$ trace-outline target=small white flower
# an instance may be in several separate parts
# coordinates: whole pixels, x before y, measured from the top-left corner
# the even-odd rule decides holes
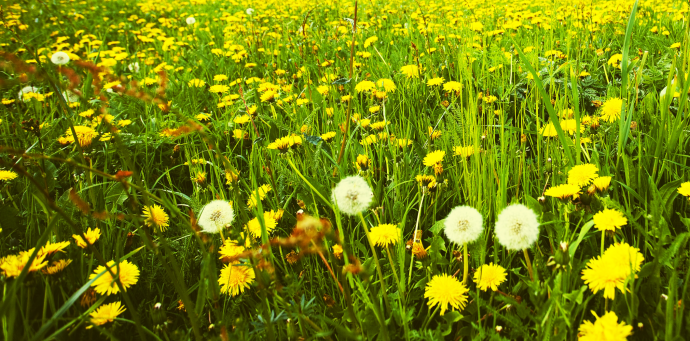
[[[495,227],[495,232],[499,243],[504,246],[509,250],[523,250],[529,248],[537,239],[539,235],[539,223],[536,215],[533,210],[521,204],[514,204],[505,208],[498,216]]]
[[[208,233],[219,233],[222,229],[231,224],[234,219],[234,211],[231,204],[229,202],[221,200],[213,200],[203,207],[197,224],[202,228],[203,232]]]
[[[60,51],[59,51],[52,54],[51,59],[52,63],[56,64],[57,65],[62,65],[67,64],[70,60],[70,58],[68,54],[64,52]]]
[[[196,21],[194,17],[189,17],[186,19],[186,23],[189,25],[192,25],[196,23]]]
[[[444,231],[449,240],[459,245],[461,245],[475,241],[481,234],[483,230],[483,217],[475,208],[467,206],[458,206],[453,209],[445,220],[444,225],[445,226]]]
[[[39,88],[31,86],[26,86],[19,91],[18,96],[19,99],[25,101],[25,102],[28,101],[24,99],[23,96],[24,94],[33,93],[38,93]]]
[[[247,8],[246,10],[246,14],[248,15],[252,15],[254,13],[254,9],[252,8]]]
[[[367,182],[360,176],[350,176],[341,180],[332,191],[332,200],[338,207],[340,211],[348,215],[356,215],[366,210],[371,204],[373,200],[373,193]]]
[[[140,68],[138,62],[133,62],[135,63],[130,63],[128,66],[129,71],[135,73],[139,72]]]

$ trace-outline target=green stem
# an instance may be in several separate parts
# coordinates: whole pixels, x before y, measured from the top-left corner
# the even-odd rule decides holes
[[[532,281],[534,280],[533,271],[532,265],[530,259],[527,249],[524,249],[523,251],[526,262],[526,263],[530,277],[530,278]]]
[[[390,312],[390,304],[386,292],[386,287],[385,280],[382,273],[381,267],[374,244],[371,238],[369,229],[364,217],[361,212],[358,214],[360,218],[368,241],[372,250],[374,260],[376,268],[377,273],[380,281],[381,290],[381,294],[383,297],[387,308]]]
[[[466,243],[465,242],[463,249],[463,284],[467,285],[468,269],[468,248]]]
[[[286,159],[288,163],[301,179],[310,187],[312,191],[318,195],[330,209],[333,209],[333,207],[327,199],[308,181],[296,167],[290,158],[286,158]]]

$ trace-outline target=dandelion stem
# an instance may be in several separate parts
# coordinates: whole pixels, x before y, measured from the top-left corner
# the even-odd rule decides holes
[[[376,270],[380,281],[381,291],[381,295],[383,296],[386,306],[390,311],[390,304],[388,300],[388,297],[386,293],[386,286],[384,278],[382,272],[381,267],[374,244],[371,238],[369,229],[365,219],[362,213],[360,211],[359,215],[368,241],[372,250],[374,261],[376,266]]]
[[[418,210],[418,214],[413,235],[413,246],[416,241],[418,228],[421,215],[421,212],[424,199],[425,193],[426,192],[422,191],[422,196],[419,205]],[[414,253],[412,253],[411,258],[411,262],[409,270],[408,281],[407,285],[409,286],[411,283],[412,271],[414,263]]]
[[[467,243],[465,243],[463,249],[463,284],[465,284],[467,283],[468,271],[468,250]]]
[[[311,190],[319,196],[329,208],[333,209],[332,205],[330,205],[329,201],[309,182],[296,167],[290,158],[285,159],[289,162],[288,163],[301,179],[309,186]]]
[[[523,249],[524,256],[526,261],[526,263],[530,277],[530,278],[532,281],[534,280],[533,273],[532,265],[530,259],[527,249]]]
[[[605,249],[605,231],[607,230],[602,230],[601,239],[601,255],[603,256]]]

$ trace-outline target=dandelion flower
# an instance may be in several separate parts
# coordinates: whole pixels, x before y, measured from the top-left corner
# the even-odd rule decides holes
[[[67,64],[70,60],[70,56],[66,53],[62,51],[58,51],[58,52],[53,53],[51,57],[51,62],[54,64],[59,65],[63,65]]]
[[[625,341],[632,331],[632,326],[627,325],[622,321],[619,325],[617,315],[611,311],[606,313],[601,317],[597,316],[593,310],[592,313],[596,318],[595,322],[586,321],[580,326],[578,336],[578,341]]]
[[[561,184],[563,185],[554,186],[550,188],[544,193],[546,196],[555,197],[560,199],[564,199],[566,198],[575,196],[580,191],[580,187],[576,185],[572,184]]]
[[[608,176],[601,176],[596,178],[592,181],[594,185],[598,191],[603,191],[607,190],[610,185],[612,177]]]
[[[382,224],[371,228],[370,236],[375,245],[383,247],[387,247],[388,245],[395,244],[399,241],[401,231],[399,227],[395,224]]]
[[[474,154],[475,150],[474,146],[455,146],[454,148],[453,146],[454,153],[456,156],[460,156],[466,158]]]
[[[383,88],[385,92],[394,92],[397,88],[393,80],[383,78],[385,79],[380,79],[376,81],[376,86],[379,88]]]
[[[91,316],[90,323],[93,325],[98,326],[114,321],[114,319],[126,310],[122,305],[120,301],[102,305],[89,315]],[[94,327],[92,326],[88,326],[87,329]]]
[[[203,232],[213,234],[221,232],[222,229],[230,225],[234,219],[234,211],[231,204],[229,202],[222,200],[213,200],[204,206],[200,215],[198,223]]]
[[[350,176],[341,180],[332,191],[332,200],[338,207],[340,211],[348,215],[356,215],[366,210],[371,204],[373,200],[373,193],[367,182],[360,176]]]
[[[400,70],[407,78],[419,78],[419,69],[417,65],[405,65],[407,66],[403,66]]]
[[[137,283],[140,272],[136,265],[126,260],[124,260],[116,266],[114,260],[107,263],[113,274],[119,277],[119,280],[124,290],[126,290]],[[116,294],[120,292],[120,288],[110,272],[104,266],[100,265],[94,271],[94,273],[89,276],[89,280],[96,278],[101,272],[105,272],[100,276],[91,284],[99,294],[104,295]]]
[[[590,184],[592,180],[598,177],[598,169],[596,165],[592,164],[585,164],[572,167],[568,174],[568,183],[581,187]]]
[[[506,270],[499,265],[491,263],[490,265],[484,264],[475,272],[474,277],[474,281],[479,289],[485,291],[490,288],[494,291],[498,290],[498,286],[502,283],[506,281]]]
[[[30,257],[35,249],[33,248],[27,251],[21,252],[17,255],[10,255],[0,259],[0,273],[9,278],[18,277],[22,271],[27,265]],[[36,272],[49,264],[45,260],[47,254],[41,254],[39,251],[30,266],[28,272]]]
[[[427,86],[430,87],[434,86],[438,86],[444,83],[444,78],[442,77],[436,77],[438,78],[433,78],[427,81]]]
[[[225,262],[230,261],[234,261],[234,259],[245,251],[245,246],[239,245],[237,241],[230,239],[226,239],[223,244],[220,248],[219,253],[220,257],[218,258]]]
[[[43,255],[50,256],[58,252],[63,252],[66,247],[70,245],[70,241],[65,241],[63,242],[59,242],[53,243],[49,242],[39,250],[39,254]]]
[[[365,91],[369,91],[375,88],[375,86],[374,82],[366,80],[365,80],[361,82],[360,82],[355,86],[355,90],[359,93]]]
[[[530,247],[537,240],[539,233],[539,223],[537,219],[537,215],[529,208],[521,204],[514,204],[505,208],[498,216],[495,227],[495,233],[500,244],[504,246],[509,250],[524,250]]]
[[[57,274],[61,272],[70,264],[71,264],[72,260],[69,259],[65,260],[63,259],[58,261],[54,261],[49,265],[51,266],[46,267],[41,270],[42,273],[48,275],[53,275]]]
[[[434,151],[427,154],[423,161],[424,165],[428,167],[431,167],[438,163],[442,162],[446,152],[441,150],[436,150],[438,151]]]
[[[444,231],[449,240],[459,245],[470,243],[479,238],[483,230],[483,218],[480,212],[475,209],[475,208],[467,206],[457,206],[450,212],[444,223]]]
[[[189,17],[185,20],[187,24],[188,25],[192,25],[196,23],[196,19],[193,17]]]
[[[435,275],[426,285],[424,297],[429,299],[428,306],[432,308],[438,305],[440,308],[440,315],[444,315],[450,305],[452,310],[461,310],[465,307],[467,300],[467,295],[468,290],[463,283],[454,277],[446,274]]]
[[[607,230],[610,231],[614,231],[618,229],[627,224],[628,220],[623,214],[622,212],[616,210],[610,209],[604,209],[593,216],[594,225],[598,230],[603,231]]]
[[[0,181],[7,181],[15,179],[18,175],[14,172],[9,170],[0,170]]]
[[[94,138],[98,137],[98,133],[92,128],[87,126],[74,126],[74,129],[77,135],[77,139],[81,147],[86,147],[90,146]],[[64,145],[72,143],[76,140],[75,139],[72,133],[72,130],[68,128],[66,131],[65,136],[58,138],[58,142]]]
[[[678,189],[678,193],[682,195],[683,196],[690,197],[690,182],[685,182],[681,184],[681,185]],[[2,178],[0,175],[0,179]]]
[[[255,277],[255,271],[250,267],[239,264],[226,264],[221,272],[218,282],[220,286],[221,293],[228,294],[232,296],[236,296],[244,292],[244,290],[249,288]]]
[[[261,225],[257,217],[255,217],[246,224],[245,229],[249,231],[255,238],[261,238],[262,234],[262,230]],[[263,217],[266,230],[269,234],[274,230],[277,225],[277,222],[275,218],[273,213],[269,212],[264,212]]]
[[[456,92],[461,90],[462,88],[462,84],[458,82],[454,81],[450,81],[444,84],[443,85],[443,90],[449,93],[452,92]]]
[[[93,244],[100,238],[101,234],[101,230],[98,228],[94,229],[88,228],[88,229],[84,234],[89,244]],[[76,234],[71,235],[75,240],[78,246],[83,249],[87,247],[87,244],[81,236]]]
[[[272,188],[269,184],[264,184],[256,189],[250,196],[249,200],[247,201],[247,205],[249,209],[253,209],[257,205],[257,201],[263,201],[267,194],[269,192],[273,189]]]
[[[161,231],[165,231],[169,225],[169,218],[167,214],[160,205],[154,204],[153,206],[149,206],[144,208],[143,213],[147,226],[151,227],[155,226]]]
[[[625,281],[631,276],[631,271],[636,272],[640,270],[644,258],[637,248],[635,248],[626,243],[619,243],[608,248],[602,255],[592,259],[587,263],[587,268],[582,271],[582,279],[595,294],[603,289],[605,298],[615,299],[615,289],[618,288],[622,293],[625,289]]]
[[[621,98],[611,98],[604,103],[602,107],[602,113],[601,118],[609,122],[613,122],[619,119],[621,114],[622,106],[623,102]]]

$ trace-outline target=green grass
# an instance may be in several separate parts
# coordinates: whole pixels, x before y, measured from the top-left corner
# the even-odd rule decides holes
[[[581,324],[611,311],[632,329],[629,340],[682,340],[688,332],[690,202],[679,189],[690,177],[688,51],[687,4],[680,2],[498,2],[260,2],[218,1],[166,2],[106,1],[23,2],[2,5],[0,93],[0,169],[13,171],[19,177],[0,181],[0,257],[12,256],[50,242],[71,241],[69,246],[45,260],[72,260],[62,272],[50,275],[24,267],[20,274],[0,269],[0,322],[4,340],[130,339],[181,340],[381,339],[576,340]],[[199,232],[197,221],[205,204],[216,199],[232,202],[236,219],[221,234],[248,246],[239,260],[254,271],[255,279],[236,297],[220,291],[222,235]],[[645,259],[640,270],[626,279],[612,301],[592,291],[582,278],[583,269],[616,241],[637,247]],[[538,214],[540,237],[527,251],[535,275],[531,280],[525,255],[500,246],[494,232],[497,216],[510,204],[522,203]],[[89,276],[105,262],[125,259],[139,267],[139,280],[124,292],[83,301],[92,291]],[[433,276],[449,274],[461,280],[464,267],[469,267],[467,305],[440,315],[423,295]],[[474,206],[484,217],[484,233],[465,250],[445,237],[444,220],[456,205]],[[580,164],[595,164],[599,175],[613,177],[608,190],[587,195],[589,185],[580,187],[579,198],[562,200],[544,195],[547,188],[568,182],[568,171]],[[360,216],[347,216],[331,200],[331,191],[343,177],[360,174],[373,190],[373,204]],[[506,268],[506,280],[494,291],[480,291],[473,280],[477,268],[490,262]],[[592,217],[607,207],[624,213],[628,224],[603,238]],[[366,231],[380,224],[396,224],[402,234],[390,248],[371,247]],[[126,309],[115,321],[91,328],[90,314],[103,305],[120,301]],[[354,88],[363,80],[392,79],[397,89],[385,93],[385,100]],[[143,208],[159,204],[170,218],[165,232],[146,224]],[[88,144],[58,142],[81,126],[94,127]],[[270,143],[294,133],[303,142],[286,153],[268,148]],[[84,250],[72,238],[90,228],[101,228],[101,238]],[[607,122],[601,105],[613,98],[622,98],[621,118]],[[423,164],[424,157],[434,150],[445,150],[442,174]],[[406,243],[418,228],[427,258],[413,257]],[[450,92],[426,82],[437,77],[462,83],[462,90]],[[262,229],[261,239],[247,236],[243,227],[256,217]],[[285,210],[272,233],[262,211]],[[69,52],[72,60],[62,67],[51,63],[50,56],[58,50]],[[246,203],[262,184],[272,188],[254,208]],[[424,190],[415,178],[421,174],[436,176],[436,188]],[[26,86],[35,86],[44,98],[18,98],[17,93]],[[305,215],[322,219],[317,233],[305,229]],[[419,66],[419,78],[406,78],[402,66]],[[658,94],[674,80],[678,98]],[[80,95],[71,106],[61,94],[66,88]],[[467,157],[454,155],[454,147],[471,147],[474,153]],[[390,122],[379,131],[365,125],[363,120]],[[274,99],[262,100],[267,85],[278,87]],[[228,85],[229,91],[221,95],[208,91],[215,84]],[[367,171],[356,166],[359,154],[371,161]],[[350,258],[337,258],[332,251],[339,244]],[[255,115],[246,123],[235,122],[255,107]],[[572,118],[575,128],[561,129],[562,120]],[[203,87],[189,85],[194,78],[205,81]],[[620,68],[609,60],[621,53]],[[329,131],[337,134],[327,142],[321,136]],[[471,30],[475,21],[484,24],[481,31]],[[111,93],[101,88],[118,80]],[[299,255],[295,264],[289,261],[292,250]],[[544,136],[550,122],[555,136]],[[229,183],[227,173],[239,174]],[[402,138],[412,142],[400,148]]]

